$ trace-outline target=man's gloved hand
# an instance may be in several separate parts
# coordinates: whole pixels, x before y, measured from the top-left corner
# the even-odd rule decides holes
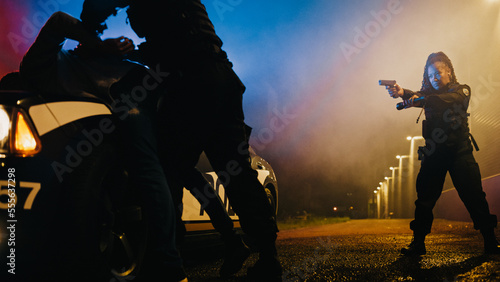
[[[105,39],[95,46],[90,47],[90,46],[83,44],[79,44],[75,50],[75,53],[79,56],[85,57],[106,56],[122,56],[132,52],[135,48],[133,41],[127,37],[121,36],[122,37]]]

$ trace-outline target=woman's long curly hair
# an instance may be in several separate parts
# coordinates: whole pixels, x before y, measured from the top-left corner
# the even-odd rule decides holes
[[[442,52],[436,52],[438,53],[434,53],[430,54],[427,60],[424,71],[422,85],[420,92],[427,93],[432,93],[436,91],[431,84],[429,80],[428,73],[428,67],[434,63],[437,62],[442,62],[451,70],[450,84],[458,84],[458,83],[453,66],[450,59],[449,59],[447,55]]]

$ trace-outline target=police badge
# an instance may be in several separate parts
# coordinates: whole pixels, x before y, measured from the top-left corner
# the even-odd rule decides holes
[[[465,96],[469,96],[470,94],[469,90],[467,88],[463,88],[463,93]]]

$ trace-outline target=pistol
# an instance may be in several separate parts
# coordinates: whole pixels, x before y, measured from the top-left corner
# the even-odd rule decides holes
[[[396,80],[379,80],[379,85],[383,86],[387,86],[391,87],[395,85],[396,84]]]

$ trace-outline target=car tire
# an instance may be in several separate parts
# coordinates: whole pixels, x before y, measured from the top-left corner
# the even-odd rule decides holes
[[[119,143],[111,137],[99,144],[94,147],[91,154],[83,158],[81,163],[67,177],[62,186],[68,188],[61,196],[66,200],[59,213],[64,227],[58,232],[67,235],[62,241],[56,253],[58,269],[64,269],[57,276],[64,277],[78,277],[83,281],[121,281],[134,278],[140,268],[146,248],[147,228],[135,188],[129,185],[123,165]]]
[[[142,265],[146,249],[147,242],[148,230],[144,212],[138,199],[138,191],[128,181],[127,173],[119,166],[118,170],[113,174],[108,175],[104,187],[107,187],[105,196],[108,200],[107,210],[112,214],[112,221],[103,220],[101,224],[101,239],[99,243],[100,251],[105,258],[106,262],[109,267],[109,271],[115,279],[114,281],[118,281],[133,280],[137,275]]]

